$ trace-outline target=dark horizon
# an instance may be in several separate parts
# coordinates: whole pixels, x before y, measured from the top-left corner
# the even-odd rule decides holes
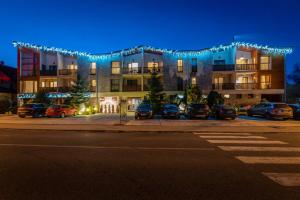
[[[26,1],[15,0],[2,3],[2,12],[0,16],[3,31],[0,40],[0,57],[7,65],[16,66],[16,49],[13,48],[12,41],[20,41],[49,46],[94,53],[105,53],[141,45],[148,45],[160,48],[173,49],[187,49],[196,50],[231,43],[235,36],[235,40],[250,42],[277,47],[291,47],[295,50],[292,55],[287,55],[287,68],[289,73],[295,63],[300,62],[299,57],[300,32],[298,28],[299,20],[297,13],[300,3],[292,0],[282,1],[276,0],[269,3],[256,0],[250,4],[246,2],[225,2],[214,0],[208,2],[192,0],[183,1],[179,0],[172,1],[168,0],[161,2],[157,0],[142,2],[133,0],[123,1],[118,0],[97,2],[93,0],[88,0],[84,3],[77,1],[66,0],[62,2],[58,1],[46,1],[42,3],[36,0]],[[253,8],[253,4],[258,6]]]

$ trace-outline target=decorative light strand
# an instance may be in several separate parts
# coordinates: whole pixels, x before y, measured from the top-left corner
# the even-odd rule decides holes
[[[123,50],[107,54],[102,54],[96,55],[85,52],[67,50],[62,48],[50,47],[21,42],[13,42],[14,47],[23,47],[42,51],[55,53],[55,52],[67,55],[73,56],[86,57],[92,60],[108,60],[119,56],[128,55],[144,51],[150,51],[157,52],[174,55],[175,56],[199,56],[204,54],[218,52],[230,49],[236,47],[254,48],[262,51],[267,54],[283,54],[281,55],[291,54],[294,50],[291,48],[275,48],[267,46],[250,43],[242,42],[233,42],[228,45],[221,45],[219,46],[197,51],[184,51],[172,50],[150,47],[152,46],[141,46]]]

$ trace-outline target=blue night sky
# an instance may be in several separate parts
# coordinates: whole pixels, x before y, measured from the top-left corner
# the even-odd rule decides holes
[[[289,71],[295,63],[300,61],[300,14],[300,3],[295,0],[278,0],[266,1],[254,0],[250,1],[216,0],[126,0],[86,0],[82,1],[76,0],[12,0],[1,2],[0,23],[1,27],[0,36],[0,60],[4,60],[6,64],[16,66],[16,51],[10,43],[14,40],[44,45],[97,53],[108,52],[143,44],[157,47],[173,49],[199,49],[232,42],[234,35],[239,40],[259,43],[282,47],[293,47],[295,50],[293,54],[288,56],[287,64]]]

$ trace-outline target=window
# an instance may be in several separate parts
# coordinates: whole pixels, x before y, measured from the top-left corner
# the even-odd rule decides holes
[[[129,63],[128,66],[129,73],[133,73],[134,74],[139,72],[139,63],[133,62],[134,63]]]
[[[183,60],[182,59],[178,59],[180,60],[177,60],[177,71],[179,72],[183,72],[183,66],[184,68],[183,64]]]
[[[271,70],[271,64],[270,60],[271,61],[269,56],[261,56],[260,59],[260,69],[263,70]]]
[[[230,98],[230,94],[224,94],[224,98],[229,99]]]
[[[242,99],[242,94],[236,94],[236,99]]]
[[[119,79],[111,79],[111,92],[119,92],[120,83],[119,85],[120,82]]]
[[[94,78],[91,82],[91,86],[94,87],[96,87],[96,80]]]
[[[41,86],[42,88],[46,87],[45,81],[43,81]]]
[[[271,89],[271,75],[261,75],[261,81],[260,79],[261,85],[261,89]]]
[[[197,72],[197,65],[198,67],[197,62],[197,58],[192,58],[192,72],[195,73]]]
[[[191,84],[193,85],[197,85],[197,82],[196,77],[192,77],[192,81]]]
[[[254,98],[254,94],[248,94],[248,99],[253,99]]]
[[[177,80],[177,90],[179,91],[183,91],[183,79],[180,77],[178,77]]]
[[[33,93],[37,92],[37,81],[22,81],[21,84],[21,92],[24,93]]]
[[[120,74],[120,62],[118,61],[113,61],[111,64],[111,74]]]
[[[51,89],[52,88],[56,88],[57,86],[57,81],[51,81],[50,84]]]
[[[155,72],[159,72],[159,63],[157,62],[148,62],[148,69],[150,72],[155,71]]]

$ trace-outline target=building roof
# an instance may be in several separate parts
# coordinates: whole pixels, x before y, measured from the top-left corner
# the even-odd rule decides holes
[[[221,45],[214,47],[204,49],[196,50],[190,50],[186,51],[165,49],[148,46],[139,46],[127,49],[117,51],[109,53],[99,54],[93,54],[86,52],[75,51],[63,49],[62,48],[50,47],[21,42],[17,42],[13,42],[14,47],[23,47],[38,50],[49,52],[57,52],[68,55],[74,56],[87,57],[93,60],[105,60],[110,59],[117,56],[125,55],[129,55],[137,52],[144,51],[149,51],[165,53],[180,56],[197,56],[208,53],[215,52],[223,51],[235,47],[239,47],[252,48],[259,49],[266,53],[271,54],[279,54],[284,55],[293,53],[293,48],[280,48],[270,47],[267,45],[261,45],[252,43],[242,42],[233,42],[227,45]]]

